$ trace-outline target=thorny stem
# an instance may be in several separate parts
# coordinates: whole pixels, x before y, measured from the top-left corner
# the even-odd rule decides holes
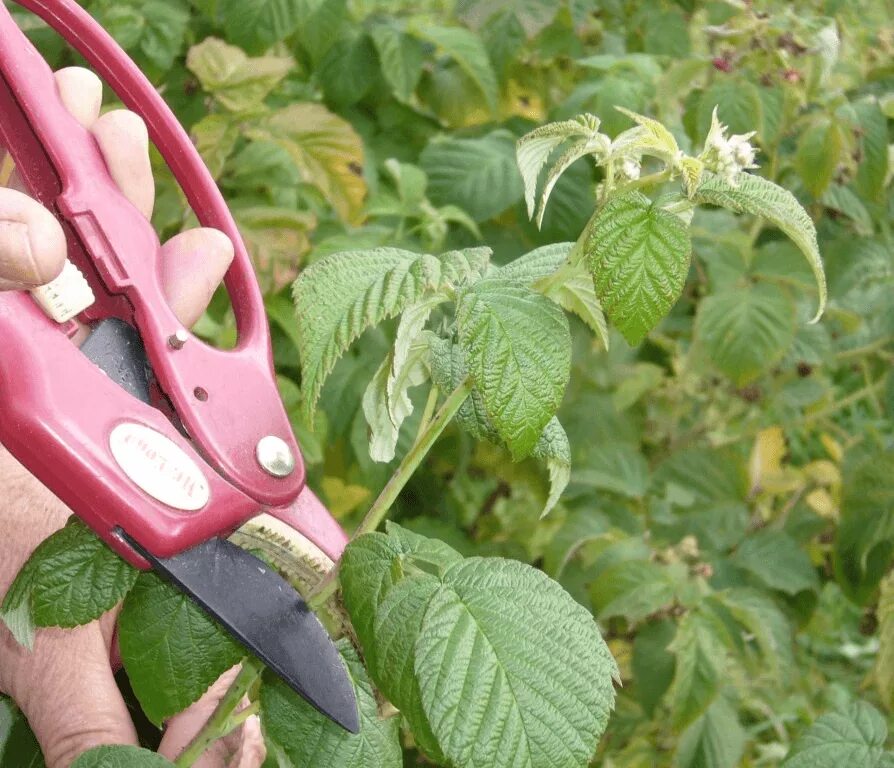
[[[239,673],[221,699],[207,722],[173,763],[179,768],[190,768],[214,742],[225,736],[258,711],[257,701],[240,713],[234,711],[245,695],[262,673],[264,665],[250,657],[244,659]]]
[[[356,538],[362,535],[376,530],[384,519],[394,502],[444,429],[456,414],[468,396],[472,388],[471,379],[466,379],[449,395],[435,416],[419,433],[410,449],[390,479],[372,505],[352,538]],[[338,565],[336,565],[308,596],[307,603],[312,610],[317,610],[338,590]]]

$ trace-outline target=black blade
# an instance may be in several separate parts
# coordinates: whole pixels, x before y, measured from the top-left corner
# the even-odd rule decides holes
[[[353,687],[340,655],[325,629],[293,587],[257,557],[226,540],[214,538],[171,558],[155,558],[124,533],[120,532],[127,542],[161,574],[193,599],[316,709],[350,732],[359,733],[359,720]]]

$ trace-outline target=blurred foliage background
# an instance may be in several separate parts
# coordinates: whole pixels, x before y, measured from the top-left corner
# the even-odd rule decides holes
[[[693,265],[683,298],[664,322],[635,350],[614,332],[607,352],[582,326],[575,327],[575,372],[560,414],[573,450],[572,482],[554,513],[540,520],[548,479],[533,460],[514,465],[503,453],[451,428],[401,497],[392,517],[409,529],[442,539],[465,554],[497,554],[531,562],[558,580],[596,616],[621,667],[624,685],[595,766],[777,766],[814,719],[863,699],[889,716],[894,702],[894,578],[887,576],[894,553],[894,348],[891,127],[894,110],[894,15],[889,0],[716,1],[671,0],[90,0],[84,3],[150,75],[192,136],[230,202],[254,258],[273,327],[277,370],[314,485],[349,530],[394,470],[370,459],[360,396],[389,346],[393,326],[368,333],[339,365],[324,391],[322,413],[312,428],[299,415],[300,381],[290,283],[302,267],[333,251],[387,244],[431,253],[486,242],[500,264],[539,245],[576,239],[593,211],[596,174],[585,158],[560,178],[539,231],[527,219],[515,156],[515,139],[542,123],[591,111],[611,135],[631,124],[615,105],[657,117],[671,127],[682,149],[703,140],[714,105],[735,134],[757,130],[759,172],[793,191],[815,219],[830,284],[830,307],[820,324],[807,325],[816,301],[812,275],[797,250],[774,229],[721,212],[699,212],[693,224]],[[157,161],[159,196],[154,222],[165,236],[195,223],[168,171]],[[224,346],[236,339],[227,297],[221,292],[200,324],[199,333]],[[76,62],[48,30],[24,12],[19,19],[55,67]],[[406,765],[423,764],[407,744]]]

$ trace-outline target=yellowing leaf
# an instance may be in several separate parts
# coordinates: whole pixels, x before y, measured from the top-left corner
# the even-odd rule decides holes
[[[286,150],[301,173],[305,182],[317,188],[344,221],[359,224],[367,188],[363,175],[364,158],[362,140],[349,123],[320,104],[304,102],[292,104],[271,114],[257,125],[245,131],[249,138],[274,142]]]
[[[750,487],[752,495],[764,489],[766,480],[780,474],[782,470],[782,460],[786,452],[786,443],[782,428],[775,426],[760,431],[755,440],[749,461],[749,471]]]
[[[607,641],[608,648],[617,663],[620,677],[622,681],[631,679],[632,675],[632,660],[633,650],[632,643],[628,640],[618,636]]]
[[[805,501],[807,505],[823,518],[837,520],[838,516],[838,506],[829,492],[823,489],[815,489],[805,496]]]
[[[316,218],[310,213],[278,208],[260,206],[234,209],[234,215],[251,257],[262,289],[266,293],[274,292],[289,284],[296,277],[302,256],[310,250],[309,234],[316,226]]]
[[[831,461],[827,460],[818,460],[809,463],[804,468],[807,477],[815,483],[822,486],[835,487],[840,486],[842,479],[839,467]]]
[[[232,116],[219,113],[213,113],[206,116],[190,128],[190,135],[195,145],[215,179],[218,179],[223,170],[225,162],[234,149],[239,133],[237,122]]]
[[[540,123],[545,119],[547,113],[543,100],[538,92],[515,80],[510,80],[503,89],[501,100],[501,114],[504,119],[515,116],[523,117],[529,120]]]
[[[321,489],[327,500],[328,506],[334,517],[339,519],[345,517],[368,499],[371,493],[369,489],[362,486],[346,483],[342,478],[334,476],[323,477],[321,484]]]
[[[826,451],[833,461],[840,464],[843,458],[843,450],[839,443],[827,433],[823,433],[820,437],[822,444]]]
[[[264,56],[250,59],[241,48],[227,44],[218,38],[208,38],[201,43],[192,47],[187,55],[187,66],[198,78],[204,90],[212,94],[221,105],[234,112],[244,112],[259,106],[270,92],[286,75],[295,64],[290,56]]]

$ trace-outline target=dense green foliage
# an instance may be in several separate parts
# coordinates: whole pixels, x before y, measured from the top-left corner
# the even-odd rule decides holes
[[[261,705],[270,750],[286,765],[383,766],[407,765],[500,766],[573,766],[591,764],[611,767],[890,766],[886,721],[894,701],[894,378],[891,120],[894,115],[894,27],[883,0],[744,3],[697,0],[425,0],[127,1],[86,3],[153,78],[193,136],[234,209],[265,289],[282,389],[308,462],[310,481],[349,530],[355,527],[431,419],[436,403],[419,384],[431,380],[443,396],[466,383],[472,392],[390,511],[396,525],[351,544],[342,571],[343,596],[366,662],[343,649],[360,701],[364,730],[352,743],[272,681],[262,686]],[[158,721],[197,696],[239,653],[212,633],[173,655],[167,636],[132,648],[132,682],[146,713]],[[34,585],[55,576],[50,566],[35,571],[3,607],[21,633],[107,608],[134,584],[112,578],[94,605],[50,603]],[[190,636],[201,616],[148,576],[128,593],[121,629],[139,635],[139,611],[165,610],[172,638]],[[757,146],[754,174],[728,179],[710,135],[718,120]],[[157,228],[168,235],[194,223],[160,164]],[[222,293],[198,326],[203,336],[225,346],[236,330]],[[87,536],[59,567],[114,573],[119,564],[96,550]],[[401,711],[406,728],[376,715],[373,685]],[[38,27],[32,34],[56,66],[73,61]],[[824,298],[820,254],[828,280],[827,312],[810,324]],[[5,708],[0,723],[25,732],[13,709]],[[472,682],[466,689],[435,673],[441,668]],[[492,695],[493,718],[470,706]],[[614,670],[621,682],[608,723]],[[171,658],[147,660],[157,645]]]

